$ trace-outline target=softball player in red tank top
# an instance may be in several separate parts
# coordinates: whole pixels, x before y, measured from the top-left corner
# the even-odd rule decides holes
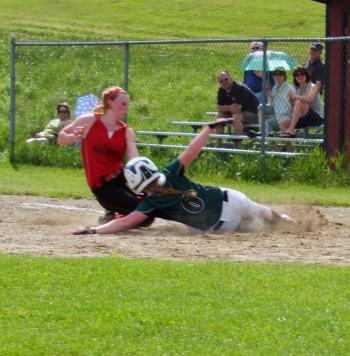
[[[82,115],[75,119],[73,123],[61,130],[58,137],[58,143],[63,145],[79,142],[81,145],[83,162],[88,185],[102,207],[111,212],[125,215],[134,210],[142,198],[131,191],[126,184],[123,169],[123,162],[126,155],[129,160],[138,156],[138,151],[136,147],[134,131],[123,122],[128,113],[129,99],[129,95],[121,87],[110,87],[103,91],[102,96],[102,104],[96,107],[95,112]]]

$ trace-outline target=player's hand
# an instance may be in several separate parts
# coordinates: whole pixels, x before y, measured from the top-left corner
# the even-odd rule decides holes
[[[208,124],[209,128],[211,129],[224,126],[227,124],[232,124],[233,120],[232,118],[227,119],[223,118],[218,118],[217,120]]]
[[[74,235],[84,235],[97,234],[96,230],[92,228],[88,227],[81,227],[78,229],[71,233]]]
[[[288,96],[291,101],[295,101],[296,100],[296,96],[294,92],[293,91],[289,91],[291,92],[288,92]]]
[[[73,135],[75,136],[75,140],[76,142],[80,142],[84,137],[85,128],[87,127],[84,126],[77,126],[73,131]]]

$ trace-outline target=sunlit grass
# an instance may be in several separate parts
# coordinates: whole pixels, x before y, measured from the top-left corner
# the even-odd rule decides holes
[[[306,184],[294,183],[290,181],[270,184],[264,184],[233,179],[220,175],[208,172],[199,174],[191,172],[195,180],[205,184],[227,187],[239,190],[245,193],[251,198],[260,202],[272,204],[304,204],[323,205],[350,206],[350,190],[346,187],[327,186],[323,187]],[[0,164],[0,194],[17,194],[21,195],[25,194],[55,197],[65,197],[92,198],[92,194],[86,184],[83,169],[48,167],[42,167],[26,165],[20,165],[14,168],[7,164]]]
[[[19,40],[93,40],[207,38],[241,37],[322,36],[324,29],[324,5],[304,0],[296,5],[279,1],[267,1],[262,7],[260,1],[231,2],[226,0],[218,6],[214,1],[191,2],[180,0],[169,3],[158,1],[147,2],[138,0],[134,2],[88,1],[60,1],[52,3],[27,1],[25,6],[5,0],[0,0],[0,51],[5,53],[0,58],[0,71],[8,80],[0,83],[0,104],[0,116],[5,124],[0,128],[0,150],[8,146],[9,62],[9,38],[13,35]],[[149,130],[159,129],[181,130],[171,124],[171,120],[205,120],[204,112],[215,110],[216,90],[216,73],[223,68],[229,68],[237,81],[242,79],[242,69],[238,64],[247,51],[247,43],[231,44],[216,44],[135,46],[130,48],[129,91],[132,101],[128,122],[136,129]],[[51,164],[46,156],[34,158],[26,152],[25,139],[41,129],[54,115],[57,102],[67,101],[74,109],[76,96],[91,92],[99,95],[104,88],[111,85],[124,85],[124,47],[103,46],[90,48],[38,47],[17,47],[16,66],[16,155],[19,162]],[[294,44],[289,45],[276,43],[274,48],[287,50],[300,62],[306,59],[307,45]],[[304,29],[300,24],[300,13],[313,13]],[[56,156],[56,162],[61,162],[61,156]]]
[[[310,265],[273,265],[218,262],[168,262],[133,260],[126,260],[114,257],[99,259],[54,259],[0,256],[0,300],[0,353],[5,355],[16,354],[24,355],[43,354],[140,354],[144,355],[167,354],[205,355],[280,354],[346,354],[350,347],[348,332],[350,325],[350,315],[347,311],[350,294],[349,284],[350,268]]]
[[[0,28],[10,33],[17,33],[26,38],[40,37],[50,39],[55,38],[106,39],[149,39],[164,38],[265,37],[296,37],[323,36],[325,25],[325,6],[316,2],[306,0],[285,2],[281,0],[272,1],[248,0],[243,2],[226,0],[220,1],[220,7],[215,0],[198,1],[176,0],[169,2],[158,0],[146,1],[142,0],[128,1],[101,1],[89,0],[84,2],[63,0],[52,2],[35,1],[31,0],[24,3],[7,0],[0,0]],[[310,15],[305,19],[305,13]]]

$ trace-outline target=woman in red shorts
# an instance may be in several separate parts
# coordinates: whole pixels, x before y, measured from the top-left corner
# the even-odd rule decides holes
[[[140,201],[141,197],[134,194],[126,185],[123,169],[123,163],[125,155],[129,160],[138,156],[138,152],[135,142],[135,136],[133,130],[123,121],[128,113],[129,97],[127,93],[121,87],[110,87],[103,91],[102,96],[102,104],[97,107],[93,113],[82,115],[75,119],[73,123],[67,126],[60,131],[58,138],[58,143],[66,145],[77,142],[81,143],[82,157],[88,185],[102,207],[108,211],[125,215],[132,211]]]

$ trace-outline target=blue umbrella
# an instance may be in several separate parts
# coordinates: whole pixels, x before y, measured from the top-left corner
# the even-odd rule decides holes
[[[101,103],[100,99],[95,95],[90,93],[91,94],[87,94],[80,96],[78,96],[76,100],[76,106],[74,116],[75,118],[83,114],[85,114],[90,113],[94,111],[95,107]]]
[[[299,64],[295,59],[285,52],[271,51],[267,50],[266,53],[266,71],[272,71],[278,67],[282,67],[287,70],[291,70]],[[263,70],[263,65],[264,51],[257,51],[248,54],[241,62],[240,65],[245,71],[250,70]]]

